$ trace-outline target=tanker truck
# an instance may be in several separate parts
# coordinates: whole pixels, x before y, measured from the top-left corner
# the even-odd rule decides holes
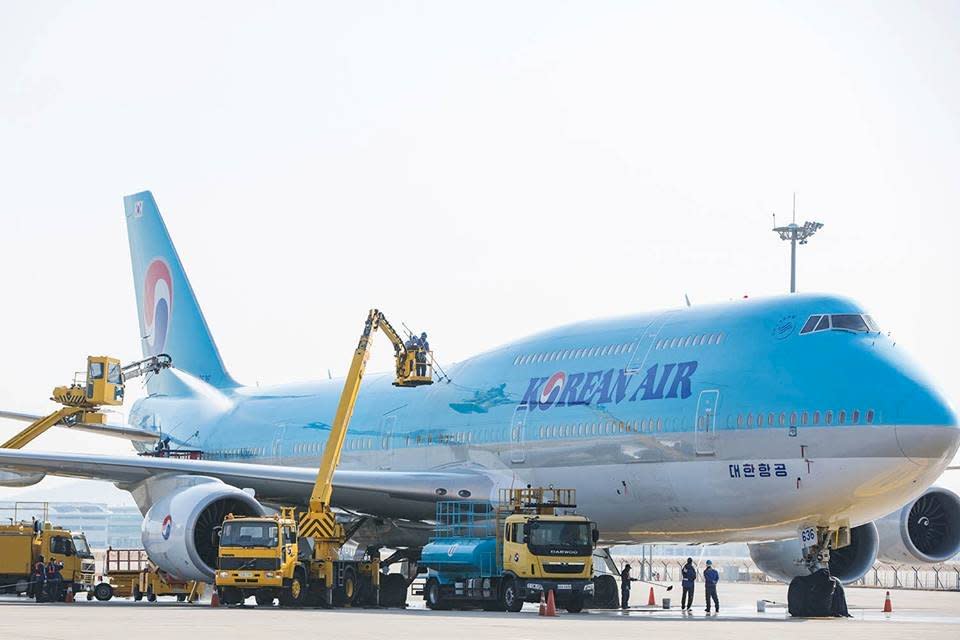
[[[538,602],[552,590],[558,606],[572,613],[580,612],[594,592],[592,556],[599,534],[595,524],[584,516],[575,513],[575,489],[528,488],[500,490],[499,503],[471,500],[441,501],[437,505],[435,534],[422,550],[419,566],[428,569],[423,594],[426,605],[433,610],[480,607],[485,610],[519,612],[525,602]]]

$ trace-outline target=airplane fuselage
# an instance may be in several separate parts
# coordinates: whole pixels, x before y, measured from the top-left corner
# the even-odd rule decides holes
[[[582,511],[597,521],[606,539],[627,542],[681,541],[702,542],[753,541],[796,536],[799,525],[858,525],[884,515],[920,494],[954,457],[960,437],[955,414],[897,346],[866,317],[867,331],[851,319],[865,313],[849,300],[832,296],[802,295],[691,308],[582,323],[544,332],[487,352],[449,367],[449,380],[416,390],[394,388],[388,375],[370,375],[364,381],[342,456],[342,468],[384,470],[486,469],[505,483],[576,487]],[[184,395],[153,395],[135,404],[130,423],[170,435],[172,447],[200,448],[208,459],[316,468],[343,383],[339,380],[256,388],[217,389],[181,372],[162,374],[180,376]],[[834,315],[843,327],[801,333],[811,316]]]

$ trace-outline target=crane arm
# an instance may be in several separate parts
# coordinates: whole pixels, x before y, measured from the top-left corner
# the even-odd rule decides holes
[[[383,314],[375,309],[369,312],[360,339],[349,368],[330,432],[321,459],[317,477],[310,499],[310,512],[321,512],[331,501],[333,473],[338,465],[349,422],[351,417],[369,356],[369,345],[371,337],[378,327]]]
[[[62,421],[84,412],[84,408],[71,406],[64,406],[58,410],[33,422],[20,432],[1,445],[0,448],[9,449],[21,449],[27,444],[35,439],[54,426]]]

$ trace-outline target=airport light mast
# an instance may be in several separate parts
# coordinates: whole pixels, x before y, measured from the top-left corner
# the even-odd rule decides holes
[[[774,213],[774,226],[773,230],[778,233],[781,240],[789,240],[791,244],[791,264],[790,293],[796,293],[796,252],[798,243],[802,245],[807,243],[809,238],[816,233],[819,229],[823,227],[823,223],[806,221],[800,226],[796,224],[796,195],[794,192],[793,197],[793,221],[788,225],[780,227],[776,227],[776,216]]]

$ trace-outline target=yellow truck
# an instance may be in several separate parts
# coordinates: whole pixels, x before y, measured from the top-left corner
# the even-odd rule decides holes
[[[151,562],[144,549],[117,549],[109,548],[105,554],[103,579],[95,585],[92,594],[98,601],[108,601],[114,597],[131,598],[136,601],[146,598],[148,602],[155,602],[158,597],[175,596],[178,602],[196,602],[203,594],[203,585],[192,581],[179,580],[168,574]]]
[[[524,602],[536,602],[552,591],[557,605],[572,613],[579,613],[594,594],[592,555],[599,536],[596,525],[584,516],[575,513],[575,489],[529,488],[501,489],[499,505],[483,501],[444,501],[437,504],[436,534],[422,550],[419,566],[428,569],[423,595],[428,608],[436,610],[479,607],[489,611],[520,611]]]
[[[18,521],[11,517],[8,523],[0,525],[0,583],[6,593],[27,594],[41,601],[49,600],[64,601],[69,590],[74,594],[92,589],[94,580],[95,566],[94,558],[84,535],[55,526],[43,519]],[[45,564],[51,560],[62,564],[59,582],[53,590],[45,584],[37,584],[33,577],[33,566],[42,559]],[[26,510],[19,502],[13,509]]]

